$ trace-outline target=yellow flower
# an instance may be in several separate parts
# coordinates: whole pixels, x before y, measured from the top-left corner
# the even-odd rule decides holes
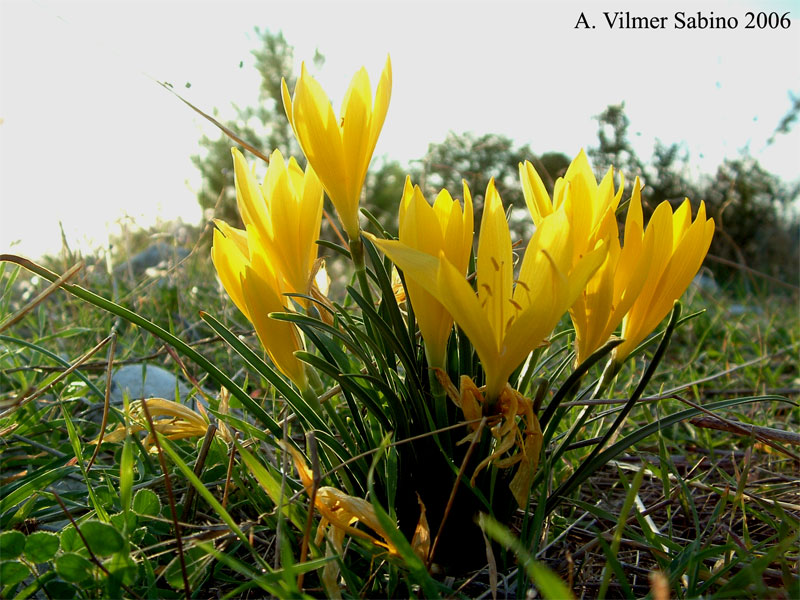
[[[556,180],[552,202],[530,161],[520,165],[520,174],[525,198],[535,224],[539,224],[545,215],[551,214],[555,207],[564,206],[576,241],[574,258],[579,258],[600,240],[607,240],[609,250],[606,259],[590,280],[569,311],[576,333],[576,362],[580,364],[607,341],[622,320],[644,285],[653,244],[642,245],[643,228],[638,179],[627,218],[625,247],[621,248],[615,214],[623,191],[624,179],[615,193],[613,181],[613,169],[609,169],[598,186],[586,155],[582,150],[570,165],[564,177]]]
[[[599,185],[598,184],[585,153],[582,149],[569,166],[563,178],[558,178],[554,186],[553,199],[551,200],[541,179],[531,163],[527,161],[519,166],[520,178],[526,203],[537,228],[544,218],[563,206],[567,215],[574,238],[573,252],[576,260],[594,248],[598,240],[606,240],[617,235],[615,212],[622,194],[624,177],[618,191],[614,191],[613,168],[609,169]]]
[[[466,275],[473,239],[473,221],[472,202],[469,190],[465,181],[463,187],[465,205],[463,211],[458,200],[454,200],[446,190],[440,191],[432,207],[426,201],[420,188],[411,184],[407,177],[399,213],[399,239],[401,243],[435,257],[442,253],[462,276]],[[407,279],[406,285],[425,346],[429,366],[444,368],[447,344],[454,320],[441,303],[414,279]]]
[[[701,202],[696,218],[692,223],[690,202],[687,198],[674,213],[666,200],[656,208],[643,235],[643,245],[652,244],[652,253],[645,283],[623,321],[621,335],[625,341],[614,350],[614,360],[621,363],[628,355],[669,313],[674,303],[684,292],[701,266],[710,245],[715,229],[714,220],[706,218],[705,204]],[[632,208],[641,205],[637,186],[632,201]],[[626,231],[626,246],[632,236]]]
[[[581,291],[592,274],[605,259],[606,249],[602,242],[573,265],[573,234],[564,211],[560,209],[543,218],[525,252],[518,278],[514,279],[514,265],[509,231],[500,197],[492,179],[487,188],[477,255],[477,295],[461,273],[452,264],[442,251],[437,258],[397,241],[375,240],[376,244],[412,279],[429,291],[447,310],[469,338],[481,361],[486,377],[486,397],[489,402],[496,401],[512,372],[536,346],[542,343]]]
[[[149,430],[143,405],[145,404],[153,421],[154,429],[169,439],[174,440],[205,436],[208,428],[208,420],[205,410],[201,408],[201,412],[196,412],[182,404],[162,398],[151,398],[135,401],[130,404],[129,413],[132,422],[129,428],[124,424],[119,424],[114,430],[103,436],[103,442],[115,442],[122,441],[130,433]],[[146,448],[150,448],[155,442],[152,432],[143,443]],[[227,429],[221,429],[216,433],[227,440]],[[99,437],[93,443],[99,442]]]
[[[370,502],[362,498],[355,497],[331,486],[321,486],[314,491],[313,474],[301,453],[292,446],[279,441],[279,445],[291,454],[294,463],[307,494],[315,499],[315,508],[320,512],[321,516],[315,540],[318,547],[326,537],[331,541],[325,556],[333,556],[332,549],[341,555],[344,549],[343,542],[346,534],[366,540],[378,546],[385,548],[393,555],[400,555],[378,518],[375,509]],[[427,559],[430,548],[430,534],[425,509],[420,500],[421,514],[411,543],[414,553],[423,560]],[[332,559],[324,568],[321,578],[326,591],[330,597],[342,597],[338,587],[339,563]],[[380,537],[354,526],[360,521]]]
[[[498,468],[508,468],[518,463],[518,469],[509,486],[520,508],[524,509],[528,502],[531,485],[537,469],[543,441],[543,437],[539,421],[533,410],[533,403],[506,383],[498,398],[495,409],[495,413],[491,421],[490,433],[498,441],[491,454],[483,459],[476,467],[471,478],[472,486],[480,471],[491,464]],[[474,432],[481,426],[476,421],[484,415],[483,409],[486,402],[483,392],[467,375],[461,375],[460,390],[457,390],[444,371],[437,368],[436,374],[448,396],[462,411],[466,421],[470,422],[470,429]],[[472,440],[475,434],[471,432],[460,443],[465,443]],[[507,457],[500,458],[515,449],[519,450]]]
[[[393,294],[398,305],[403,304],[406,300],[406,295],[405,288],[401,279],[399,273],[395,267],[392,267],[391,278],[391,286]]]
[[[372,155],[388,109],[392,83],[391,64],[388,56],[373,102],[369,78],[363,66],[354,76],[342,104],[340,117],[338,120],[328,97],[317,81],[309,75],[304,64],[292,98],[284,79],[281,84],[285,111],[307,160],[319,176],[338,213],[343,226],[350,239],[357,239],[360,233],[358,207],[361,191]]]
[[[308,385],[304,364],[294,357],[294,352],[304,348],[299,333],[294,325],[269,318],[270,312],[284,312],[291,304],[286,294],[314,294],[314,277],[320,269],[317,253],[317,243],[321,224],[323,193],[322,185],[311,167],[304,172],[292,157],[287,164],[279,151],[273,151],[263,184],[259,184],[241,153],[235,147],[232,151],[234,162],[237,202],[246,230],[239,230],[219,220],[215,221],[212,259],[224,287],[236,305],[253,324],[262,344],[277,367],[303,390]],[[307,307],[307,300],[298,297],[298,302]]]
[[[248,225],[246,231],[234,228],[217,219],[213,236],[212,259],[224,287],[236,305],[253,325],[264,348],[275,365],[301,389],[306,389],[308,384],[304,364],[294,356],[294,352],[304,348],[297,328],[291,323],[270,318],[269,314],[273,312],[285,312],[288,300],[284,295],[287,291],[281,276],[265,249],[266,245],[254,225]]]
[[[318,252],[317,240],[319,236],[323,203],[323,191],[320,181],[310,167],[304,172],[293,157],[287,165],[279,151],[275,150],[272,154],[263,184],[259,185],[241,153],[235,147],[232,151],[234,160],[237,203],[245,226],[253,226],[258,233],[269,261],[279,273],[287,293],[309,294],[309,280]],[[305,307],[307,302],[303,299],[297,299]]]
[[[576,332],[577,364],[581,363],[606,342],[619,325],[641,291],[646,281],[653,252],[653,235],[643,237],[643,221],[640,192],[640,183],[637,177],[626,219],[625,230],[625,245],[621,248],[618,236],[612,236],[609,241],[608,257],[587,284],[585,289],[571,309],[570,313]]]

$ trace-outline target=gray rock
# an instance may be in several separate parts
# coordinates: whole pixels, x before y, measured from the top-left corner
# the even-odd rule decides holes
[[[728,313],[733,316],[752,315],[759,315],[763,314],[763,310],[761,307],[757,306],[742,304],[731,304],[728,308]]]
[[[715,294],[720,292],[720,287],[712,277],[703,273],[696,275],[691,284],[698,289],[710,293]]]
[[[159,242],[140,252],[127,261],[123,262],[114,269],[115,275],[119,276],[123,276],[131,272],[135,278],[142,276],[149,268],[167,268],[177,263],[184,258],[188,256],[190,252],[188,249]]]
[[[111,403],[122,406],[124,394],[128,396],[131,401],[139,399],[156,397],[175,400],[176,386],[181,400],[185,401],[191,388],[180,379],[170,372],[160,367],[152,365],[126,365],[118,369],[112,376],[110,398]]]

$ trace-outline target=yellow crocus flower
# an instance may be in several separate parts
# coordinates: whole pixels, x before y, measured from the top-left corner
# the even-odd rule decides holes
[[[282,92],[285,111],[299,143],[309,163],[317,173],[339,215],[340,221],[351,240],[357,240],[360,232],[358,208],[362,188],[370,161],[386,116],[390,99],[392,82],[391,64],[388,57],[373,100],[368,74],[363,66],[354,76],[342,103],[340,117],[337,119],[328,96],[303,65],[292,97],[289,92],[286,82],[282,80]]]
[[[309,276],[313,269],[318,252],[317,240],[320,232],[323,202],[323,188],[312,168],[308,167],[304,172],[293,157],[286,163],[280,151],[276,150],[272,153],[266,175],[262,185],[258,184],[252,170],[239,150],[233,148],[237,203],[245,225],[254,227],[258,232],[269,261],[279,273],[287,293],[309,294]],[[306,307],[305,299],[297,300]]]
[[[127,435],[141,431],[148,431],[149,427],[145,416],[144,403],[153,421],[154,429],[169,439],[174,440],[196,437],[202,437],[206,435],[209,423],[207,415],[200,404],[201,412],[195,411],[182,404],[162,398],[150,398],[133,401],[129,407],[129,414],[132,421],[129,428],[124,424],[120,424],[101,439],[105,442],[116,442],[124,440]],[[150,432],[143,445],[149,449],[154,445],[154,436]],[[229,435],[226,429],[220,428],[216,433],[228,442]],[[100,441],[99,437],[91,443]]]
[[[325,556],[332,557],[334,553],[342,554],[345,535],[362,539],[386,549],[391,555],[401,555],[378,518],[374,507],[368,500],[350,495],[332,486],[322,486],[315,489],[313,472],[307,465],[305,458],[297,449],[279,440],[278,445],[290,454],[307,494],[315,499],[315,508],[319,511],[321,516],[314,543],[319,547],[326,538],[329,543]],[[427,520],[425,507],[420,500],[421,514],[411,544],[412,550],[421,560],[427,560],[430,549],[430,531]],[[342,598],[338,585],[340,568],[337,560],[330,560],[324,567],[320,578],[329,597],[334,598]],[[363,523],[379,537],[355,526],[359,523]]]
[[[623,320],[621,336],[625,339],[614,351],[614,360],[620,364],[628,355],[669,313],[674,303],[684,292],[698,271],[708,251],[715,229],[714,219],[706,218],[705,204],[701,202],[695,221],[691,221],[691,204],[686,198],[674,214],[669,202],[664,201],[656,208],[643,235],[643,244],[653,246],[645,283]],[[632,208],[641,203],[636,192],[632,202]],[[631,237],[626,231],[626,246]]]
[[[625,245],[621,248],[618,236],[611,236],[609,240],[608,256],[569,311],[576,331],[577,364],[582,362],[609,340],[638,296],[646,282],[653,253],[653,235],[643,237],[643,221],[639,180],[637,177],[627,214],[625,228]]]
[[[212,260],[225,289],[237,306],[253,325],[263,346],[274,364],[302,390],[307,388],[308,382],[304,364],[293,355],[295,351],[304,349],[298,330],[293,324],[269,318],[271,312],[285,312],[288,301],[285,295],[287,289],[280,274],[266,251],[266,245],[255,225],[247,225],[246,231],[234,228],[217,219],[213,237]]]
[[[253,324],[261,342],[276,366],[302,389],[307,387],[307,379],[303,363],[294,357],[294,351],[303,349],[302,338],[294,325],[269,318],[269,312],[283,312],[291,304],[286,294],[310,294],[313,276],[319,268],[317,261],[317,247],[322,215],[323,188],[312,168],[302,169],[292,157],[286,162],[278,149],[272,153],[264,182],[259,184],[242,154],[235,147],[232,151],[234,163],[237,203],[246,230],[237,229],[221,221],[216,221],[212,251],[212,259],[224,287],[236,305]],[[298,297],[298,302],[307,307],[307,300]]]
[[[605,260],[589,281],[569,311],[576,333],[576,362],[580,364],[606,342],[620,323],[644,284],[653,244],[642,245],[642,217],[638,179],[627,218],[625,247],[621,248],[615,213],[622,195],[624,179],[615,193],[613,179],[613,168],[609,169],[599,185],[585,154],[582,150],[572,162],[564,176],[556,181],[552,201],[531,162],[520,164],[520,176],[527,204],[535,225],[555,209],[563,205],[576,241],[574,258],[578,259],[602,239],[607,241],[609,250]]]
[[[525,199],[534,223],[537,227],[544,218],[563,206],[567,215],[574,237],[573,253],[576,260],[595,247],[597,242],[617,235],[615,213],[622,194],[624,179],[615,193],[613,179],[613,168],[609,169],[598,185],[585,151],[581,150],[571,163],[564,176],[555,181],[552,201],[542,181],[532,164],[528,161],[518,166]]]
[[[467,183],[463,182],[464,206],[463,212],[459,200],[454,200],[446,190],[440,191],[432,207],[428,204],[420,188],[411,184],[411,180],[407,177],[399,212],[399,239],[401,243],[436,257],[442,252],[446,258],[463,277],[466,273],[472,248],[473,232],[473,211],[471,195]],[[444,368],[447,344],[453,326],[453,318],[439,301],[414,279],[407,279],[406,285],[425,346],[426,355],[430,366]]]
[[[510,235],[500,197],[491,179],[486,192],[477,256],[477,295],[464,276],[451,263],[442,251],[437,258],[397,241],[375,240],[376,244],[412,279],[429,291],[447,310],[469,338],[481,361],[486,377],[485,397],[490,403],[497,400],[511,373],[552,330],[605,258],[606,248],[602,242],[573,265],[574,238],[564,210],[558,209],[543,219],[530,242],[524,256],[518,278],[514,279],[514,266]]]

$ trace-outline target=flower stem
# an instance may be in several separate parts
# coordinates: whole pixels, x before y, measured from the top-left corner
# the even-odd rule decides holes
[[[558,447],[553,452],[550,459],[553,462],[557,461],[570,445],[572,441],[587,421],[594,409],[593,405],[589,404],[583,408],[568,430]],[[595,386],[591,397],[596,398],[600,397],[609,387],[620,370],[621,365],[615,361],[609,360],[600,378]],[[550,426],[545,431],[544,439],[547,444],[556,430],[555,426]],[[570,399],[578,393],[579,379],[567,394]],[[556,413],[553,421],[556,426],[563,416],[566,412],[566,409],[562,408],[560,413]]]
[[[372,305],[373,300],[367,277],[363,243],[360,236],[354,237],[349,237],[349,247],[351,256],[355,269],[356,276],[363,295]]]
[[[434,405],[434,411],[436,423],[436,427],[445,427],[450,424],[447,417],[447,400],[446,391],[436,375],[433,368],[428,368],[430,390]]]
[[[321,405],[319,399],[317,395],[313,390],[311,386],[305,386],[301,391],[302,397],[306,402],[317,414],[321,413]]]
[[[545,514],[549,514],[558,504],[565,497],[584,481],[603,464],[596,460],[611,439],[615,439],[633,407],[637,404],[665,353],[680,316],[680,304],[675,302],[670,319],[661,341],[632,395],[619,412],[614,422],[595,445],[588,457],[582,459],[580,465],[570,477],[563,483],[549,496],[545,510]],[[596,390],[595,397],[599,395],[601,384],[608,385],[613,379],[622,367],[623,362],[612,359],[603,374]],[[587,406],[584,411],[591,407]]]
[[[309,385],[314,394],[317,396],[321,395],[324,391],[324,385],[322,381],[318,372],[314,369],[307,365],[306,364],[305,370],[308,380]]]

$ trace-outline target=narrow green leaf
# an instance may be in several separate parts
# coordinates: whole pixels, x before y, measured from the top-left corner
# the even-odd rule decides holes
[[[267,468],[263,465],[249,452],[242,447],[238,442],[234,441],[238,452],[250,472],[258,482],[276,506],[282,502],[286,503],[287,497],[281,498],[280,490],[281,488],[281,482],[277,480]],[[303,530],[305,524],[305,520],[298,510],[295,504],[284,504],[283,509],[284,513],[299,530]],[[288,488],[285,493],[291,492]]]
[[[0,341],[23,346],[42,354],[55,362],[61,366],[68,368],[71,366],[69,362],[58,355],[43,347],[29,341],[16,338],[4,335],[0,335]],[[105,397],[104,393],[85,375],[79,370],[75,370],[72,374],[79,378],[88,386],[89,390],[95,394],[99,399],[104,401]]]
[[[344,247],[340,245],[333,242],[326,240],[320,239],[316,241],[318,245],[332,250],[347,259],[351,261],[351,255],[349,251]]]
[[[213,560],[213,555],[209,554],[202,547],[194,546],[184,552],[185,563],[188,581],[191,589],[197,589],[205,576],[207,575],[210,564]],[[164,571],[163,575],[168,584],[175,589],[183,591],[184,585],[180,562],[176,556],[167,566]]]
[[[263,409],[253,402],[245,392],[217,367],[188,344],[154,323],[132,311],[116,303],[77,285],[65,283],[60,286],[66,291],[87,302],[144,329],[174,347],[182,354],[190,359],[203,369],[213,381],[229,390],[252,414],[256,418],[275,433],[279,435],[280,429]],[[19,257],[12,257],[17,264],[51,282],[57,281],[59,276],[45,268],[30,261]],[[4,256],[7,260],[9,255]]]
[[[125,513],[131,509],[133,478],[134,472],[133,449],[133,443],[130,437],[126,437],[121,454],[120,463],[119,490],[121,507]]]
[[[568,480],[548,497],[546,512],[548,515],[560,504],[562,500],[572,492],[598,469],[643,439],[675,424],[701,414],[701,410],[690,408],[667,416],[638,429],[598,454],[590,461],[583,462],[582,466],[586,465],[582,473],[575,472]],[[704,406],[706,410],[713,411],[740,405],[764,401],[786,401],[786,397],[766,395],[765,396],[738,398],[709,403]]]
[[[192,468],[185,463],[174,449],[169,441],[161,434],[156,432],[163,451],[167,454],[193,486],[199,494],[231,529],[245,545],[255,558],[260,556],[251,545],[248,538],[226,510],[193,472]],[[270,569],[263,560],[259,560],[263,568]]]
[[[6,524],[5,512],[44,489],[52,483],[66,476],[75,470],[75,466],[60,466],[34,475],[15,487],[11,485],[0,487],[0,514],[4,515],[4,522],[0,523],[4,528]],[[53,462],[58,462],[63,463],[71,459],[66,457]]]
[[[361,309],[365,319],[377,327],[379,333],[382,341],[386,342],[392,350],[401,360],[408,376],[416,380],[415,387],[422,388],[422,383],[418,376],[416,368],[417,366],[413,355],[395,336],[390,326],[375,310],[372,305],[355,290],[352,286],[348,286],[347,289],[349,295],[354,299]]]
[[[257,372],[274,386],[278,391],[293,407],[304,404],[302,398],[277,372],[268,365],[250,348],[213,316],[202,311],[200,317]],[[236,398],[242,403],[244,407],[265,424],[272,434],[279,438],[283,435],[281,428],[264,409],[257,404],[242,390],[236,386],[242,394],[236,394]]]
[[[392,429],[390,421],[376,401],[369,395],[367,391],[359,386],[350,378],[339,370],[336,366],[329,363],[318,356],[305,352],[298,352],[297,355],[299,359],[303,361],[334,379],[344,388],[359,398],[364,404],[376,417],[387,430]]]
[[[413,355],[413,342],[412,337],[415,333],[408,330],[401,314],[399,307],[395,298],[391,283],[391,274],[385,267],[370,239],[364,238],[364,245],[372,263],[374,272],[382,293],[381,307],[386,309],[388,314],[398,341],[406,350],[410,355]]]
[[[606,568],[604,571],[601,587],[598,593],[598,598],[605,598],[605,595],[612,570],[616,577],[621,589],[624,598],[634,598],[632,590],[625,574],[624,569],[620,563],[615,552],[599,534],[596,539],[606,558]]]
[[[270,594],[280,598],[287,597],[286,590],[280,586],[286,574],[283,570],[270,571],[258,573],[249,566],[226,553],[218,551],[212,544],[199,542],[198,546],[202,548],[221,563],[254,582]],[[301,573],[305,573],[322,568],[328,561],[335,560],[335,556],[306,561],[301,564],[293,564],[291,573],[293,577]],[[312,598],[307,595],[303,595],[302,598]]]
[[[613,350],[617,346],[623,341],[622,338],[610,341],[592,354],[572,372],[570,374],[554,395],[552,400],[545,409],[540,418],[540,425],[544,429],[556,410],[564,399],[566,397],[573,392],[573,388],[579,385],[584,375],[596,364]]]
[[[574,597],[571,591],[563,581],[553,572],[549,568],[535,560],[509,530],[487,514],[481,513],[477,522],[487,535],[515,554],[533,582],[546,600],[562,600]]]
[[[80,438],[64,402],[60,402],[61,409],[68,434],[78,465],[83,477],[91,503],[98,517],[103,521],[108,522],[108,514],[97,496],[93,483],[90,478],[83,459],[83,450]]]
[[[627,597],[632,596],[632,591],[623,570],[616,557],[618,553],[628,517],[633,506],[644,476],[645,468],[641,467],[636,473],[633,480],[629,485],[622,471],[619,471],[620,478],[624,486],[628,488],[624,502],[617,518],[617,523],[612,540],[610,551],[606,553],[607,557],[606,567],[603,571],[601,585],[597,596],[605,597],[611,578],[611,572],[607,567],[611,567],[617,577],[618,581]]]
[[[300,327],[305,331],[309,329],[317,330],[328,335],[332,338],[339,339],[350,352],[352,352],[361,362],[366,364],[370,362],[363,349],[339,328],[333,327],[314,317],[299,313],[273,312],[269,316],[274,319],[280,321],[290,322]],[[349,334],[354,332],[348,330]]]
[[[392,544],[396,547],[406,566],[413,581],[421,587],[426,597],[435,598],[440,596],[439,584],[431,577],[424,563],[414,552],[409,542],[399,530],[395,522],[390,517],[377,499],[377,494],[375,493],[373,480],[376,467],[381,457],[382,452],[377,452],[372,462],[368,477],[369,496],[379,522]],[[388,443],[388,439],[383,442]]]

